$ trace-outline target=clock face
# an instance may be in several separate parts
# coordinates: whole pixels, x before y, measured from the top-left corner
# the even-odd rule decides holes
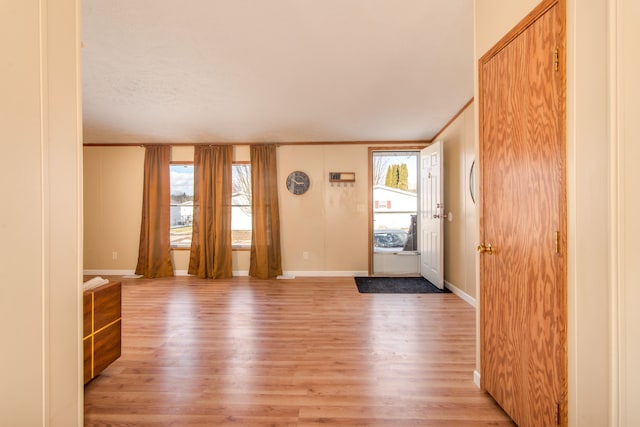
[[[304,194],[308,189],[310,185],[310,181],[308,175],[301,171],[294,171],[289,174],[287,178],[286,183],[287,188],[292,194],[299,195]]]

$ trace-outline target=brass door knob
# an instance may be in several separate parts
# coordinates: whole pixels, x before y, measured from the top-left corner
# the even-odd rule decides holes
[[[477,248],[478,253],[482,254],[485,253],[489,255],[493,254],[493,248],[491,244],[489,243],[485,244],[480,244]]]

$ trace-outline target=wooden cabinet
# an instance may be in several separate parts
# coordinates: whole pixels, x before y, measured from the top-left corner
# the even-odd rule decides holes
[[[96,376],[121,355],[121,282],[113,282],[84,292],[83,311],[84,316],[83,323],[84,371],[84,380],[85,384]]]

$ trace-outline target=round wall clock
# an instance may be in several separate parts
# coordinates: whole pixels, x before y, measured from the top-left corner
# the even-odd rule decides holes
[[[298,195],[304,194],[308,190],[310,185],[310,181],[309,177],[305,172],[299,171],[294,171],[289,174],[286,181],[286,186],[289,191],[293,194]]]

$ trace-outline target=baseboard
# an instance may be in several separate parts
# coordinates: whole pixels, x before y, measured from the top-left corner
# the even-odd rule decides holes
[[[477,308],[476,299],[472,297],[454,285],[449,282],[445,281],[445,287],[472,306],[472,307]]]
[[[83,271],[83,275],[90,276],[118,276],[131,275],[135,274],[135,270],[106,270],[88,269]]]
[[[282,276],[291,277],[289,276],[298,277],[347,277],[364,276],[368,276],[368,271],[285,271]]]
[[[174,276],[190,276],[190,275],[187,270],[174,270]],[[248,271],[233,271],[232,274],[235,277],[244,277],[248,276]]]
[[[480,378],[480,373],[476,370],[474,370],[473,375],[473,381],[475,385],[479,388],[481,388]]]
[[[285,271],[281,277],[281,278],[310,277],[343,277],[368,276],[368,272],[364,271]],[[130,275],[136,272],[133,270],[111,270],[91,269],[83,270],[83,274],[89,276],[115,276]],[[241,270],[243,271],[233,271],[233,277],[248,277],[248,271]],[[174,270],[174,276],[187,276],[189,275],[187,270]]]

